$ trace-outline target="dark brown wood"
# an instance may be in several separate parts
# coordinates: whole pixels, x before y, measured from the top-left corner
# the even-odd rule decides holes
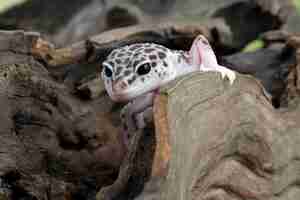
[[[74,185],[83,177],[93,176],[95,187],[88,190],[96,190],[96,186],[111,184],[113,180],[113,176],[117,173],[125,152],[119,136],[119,130],[109,119],[114,116],[114,112],[107,112],[112,108],[112,104],[105,96],[92,106],[85,103],[72,94],[71,90],[63,84],[54,81],[47,69],[30,54],[34,52],[48,50],[48,43],[41,40],[38,34],[19,31],[2,31],[0,35],[1,50],[0,55],[0,92],[1,112],[0,117],[1,121],[0,134],[1,147],[0,162],[0,188],[6,187],[7,195],[12,195],[17,198],[32,198],[43,199],[47,198],[56,199],[63,199],[65,194],[70,192],[68,188]],[[32,49],[37,43],[41,44],[38,48]],[[23,194],[16,188],[22,188]],[[3,187],[4,182],[9,185]],[[110,156],[114,157],[113,161]]]
[[[129,180],[132,175],[134,170],[136,166],[135,159],[136,161],[136,155],[138,151],[139,144],[141,143],[142,134],[144,133],[141,129],[133,134],[133,137],[131,138],[129,146],[128,151],[120,167],[118,178],[116,180],[112,185],[105,187],[104,187],[97,193],[96,198],[98,200],[107,200],[114,199],[119,196],[127,189]]]

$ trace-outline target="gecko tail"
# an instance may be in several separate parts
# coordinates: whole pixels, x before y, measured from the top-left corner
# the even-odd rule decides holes
[[[222,77],[222,79],[227,78],[230,82],[230,84],[234,84],[233,83],[236,78],[236,76],[235,72],[225,67],[218,64],[216,56],[211,46],[206,38],[202,35],[198,35],[193,42],[193,43],[189,52],[190,60],[190,64],[199,67],[200,71],[213,71],[220,72]]]
[[[194,40],[192,45],[189,51],[190,61],[192,65],[197,66],[204,66],[202,67],[210,68],[211,66],[215,66],[218,64],[217,61],[215,54],[208,40],[202,35],[198,35]]]

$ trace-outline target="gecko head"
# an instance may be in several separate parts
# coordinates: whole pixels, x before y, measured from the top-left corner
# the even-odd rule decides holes
[[[169,49],[160,45],[151,43],[138,43],[114,49],[102,64],[102,78],[104,81],[106,91],[113,101],[128,101],[148,92],[150,92],[158,88],[172,79],[175,72],[172,65],[172,51]]]

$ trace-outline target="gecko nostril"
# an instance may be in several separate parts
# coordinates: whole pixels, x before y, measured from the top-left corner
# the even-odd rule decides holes
[[[127,81],[121,80],[117,81],[116,82],[112,84],[112,87],[113,91],[120,92],[122,90],[126,89],[128,85],[126,82]]]
[[[121,81],[120,86],[123,90],[124,89],[127,87],[127,83],[125,81]]]

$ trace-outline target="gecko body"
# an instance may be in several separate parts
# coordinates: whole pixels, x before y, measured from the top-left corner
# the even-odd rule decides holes
[[[203,35],[199,35],[194,41],[190,51],[182,51],[172,50],[160,45],[152,43],[140,43],[124,46],[117,49],[113,50],[102,64],[102,78],[104,81],[105,89],[112,100],[118,102],[129,102],[121,112],[121,118],[123,125],[125,134],[125,140],[127,140],[128,134],[139,128],[145,127],[144,117],[145,119],[145,113],[151,113],[153,99],[157,90],[162,86],[168,83],[178,77],[197,71],[212,71],[221,72],[222,78],[227,77],[232,85],[235,78],[235,73],[229,69],[218,64],[216,57],[208,41]]]

